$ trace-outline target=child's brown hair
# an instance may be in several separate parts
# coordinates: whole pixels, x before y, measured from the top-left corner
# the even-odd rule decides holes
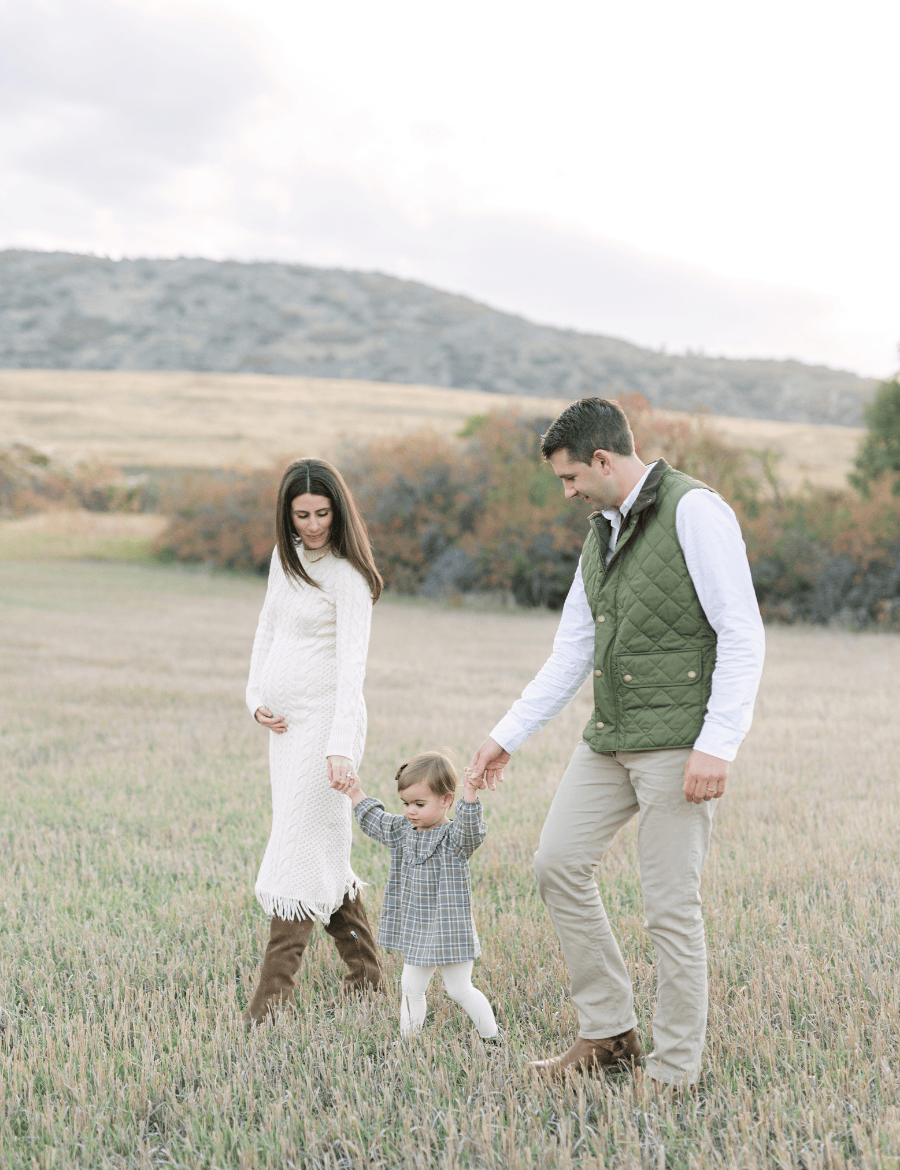
[[[455,795],[458,783],[458,777],[453,763],[446,754],[436,751],[429,751],[417,754],[400,767],[396,775],[397,788],[400,793],[420,781],[425,781],[430,791],[437,796]]]

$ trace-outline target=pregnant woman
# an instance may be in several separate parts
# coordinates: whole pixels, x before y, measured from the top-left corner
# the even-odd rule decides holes
[[[352,813],[349,800],[331,787],[332,780],[342,781],[359,766],[365,742],[366,710],[362,693],[373,604],[381,593],[382,581],[374,563],[364,522],[340,473],[327,462],[310,458],[293,463],[282,478],[277,505],[277,546],[272,555],[267,591],[253,647],[246,702],[255,719],[270,731],[270,764],[273,814],[272,829],[254,891],[272,922],[258,985],[243,1019],[250,1028],[292,1001],[296,975],[317,919],[332,938],[348,969],[341,990],[352,993],[378,987],[382,978],[371,928],[362,901],[361,884],[351,868]]]

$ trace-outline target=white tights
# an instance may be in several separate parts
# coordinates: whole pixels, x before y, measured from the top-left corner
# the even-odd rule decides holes
[[[401,977],[402,1002],[401,1011],[401,1035],[416,1034],[422,1027],[426,1013],[426,992],[434,972],[439,969],[448,995],[468,1013],[482,1038],[486,1039],[498,1035],[498,1027],[491,1007],[484,994],[472,985],[473,961],[469,961],[432,967],[404,965]]]

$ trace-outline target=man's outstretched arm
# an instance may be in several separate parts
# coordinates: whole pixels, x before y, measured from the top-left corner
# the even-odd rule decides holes
[[[540,671],[474,755],[466,771],[479,787],[493,790],[498,782],[502,782],[504,768],[513,752],[527,739],[567,706],[578,691],[592,669],[594,650],[594,622],[585,592],[579,563],[574,579],[565,603],[551,654]]]

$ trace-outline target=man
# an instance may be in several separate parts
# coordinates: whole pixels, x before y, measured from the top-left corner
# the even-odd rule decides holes
[[[732,510],[716,493],[660,460],[646,467],[637,456],[627,418],[615,403],[592,397],[569,405],[542,436],[542,450],[570,499],[583,498],[597,507],[548,661],[474,756],[466,772],[493,790],[512,752],[565,707],[592,673],[595,707],[549,810],[535,858],[535,872],[567,963],[580,1034],[568,1052],[533,1063],[551,1075],[630,1063],[642,1057],[630,980],[600,900],[594,871],[620,827],[639,814],[638,846],[646,920],[657,958],[657,1004],[652,1025],[653,1047],[645,1066],[656,1085],[688,1088],[698,1081],[707,1017],[707,969],[699,884],[708,849],[715,801],[725,793],[728,768],[750,724],[763,661],[764,635],[739,526]]]

